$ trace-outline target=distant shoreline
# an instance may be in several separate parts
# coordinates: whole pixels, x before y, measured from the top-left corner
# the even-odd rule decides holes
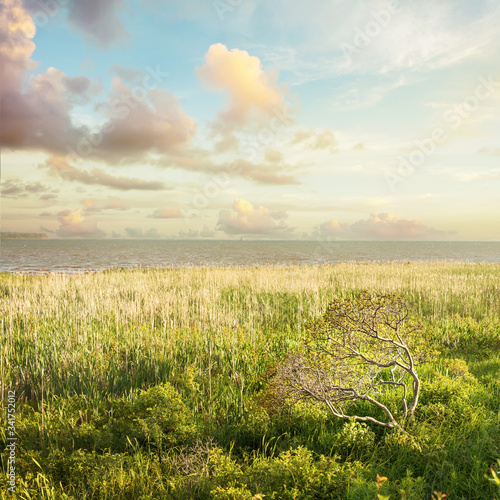
[[[436,269],[459,269],[467,266],[472,269],[480,267],[487,268],[500,268],[500,262],[477,262],[442,260],[414,261],[395,261],[348,261],[344,262],[296,265],[276,264],[266,265],[232,266],[217,265],[209,266],[171,266],[143,267],[139,266],[131,267],[115,267],[99,269],[84,269],[72,271],[39,269],[35,270],[0,271],[0,276],[18,276],[75,278],[92,275],[117,275],[150,274],[172,272],[180,273],[201,271],[208,272],[249,272],[294,271],[304,273],[311,272],[316,268],[325,271],[350,268],[353,270],[357,268],[385,268],[389,269],[402,268],[424,269],[432,267]]]
[[[33,240],[48,239],[48,236],[44,233],[28,233],[6,232],[1,232],[0,235],[0,239],[4,240],[9,239],[28,239]]]
[[[462,243],[380,242],[341,242],[333,244],[326,242],[252,242],[150,241],[110,241],[54,240],[50,239],[20,239],[2,240],[0,271],[26,274],[67,273],[101,271],[113,268],[140,268],[145,269],[168,268],[211,268],[215,267],[242,268],[305,266],[321,266],[330,264],[353,263],[360,265],[385,262],[414,263],[443,261],[483,263],[500,263],[500,243]]]

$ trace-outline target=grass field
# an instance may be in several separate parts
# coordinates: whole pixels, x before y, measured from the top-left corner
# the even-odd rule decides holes
[[[449,263],[421,264],[347,264],[319,267],[225,269],[120,270],[74,276],[0,276],[2,414],[0,435],[4,451],[7,437],[7,391],[16,391],[16,498],[67,499],[252,499],[329,499],[375,499],[377,474],[388,477],[379,494],[418,500],[436,498],[433,492],[451,492],[448,499],[500,499],[500,491],[494,483],[491,468],[500,469],[500,445],[500,265]],[[267,385],[275,367],[303,340],[306,324],[322,314],[332,297],[348,295],[362,289],[397,292],[406,297],[413,313],[422,320],[427,337],[440,354],[419,368],[422,384],[420,402],[409,435],[331,417],[323,407],[303,404],[277,407]],[[2,454],[1,498],[13,497],[7,489],[7,453]]]

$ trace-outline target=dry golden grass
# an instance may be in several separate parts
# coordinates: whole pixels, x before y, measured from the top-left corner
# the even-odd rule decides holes
[[[420,310],[425,307],[430,308],[433,316],[445,316],[452,311],[464,314],[479,314],[485,317],[498,314],[500,290],[500,265],[436,262],[425,264],[342,264],[333,266],[280,268],[262,267],[245,269],[201,268],[158,270],[129,270],[71,276],[55,275],[36,277],[6,276],[0,282],[5,291],[0,306],[0,313],[4,319],[17,315],[99,317],[115,314],[125,320],[147,322],[159,317],[170,326],[202,325],[208,327],[239,324],[249,326],[256,315],[263,319],[283,315],[283,307],[287,307],[287,298],[296,297],[298,309],[312,316],[320,314],[333,293],[344,293],[354,289],[371,289],[403,292]],[[271,300],[274,295],[285,300]]]

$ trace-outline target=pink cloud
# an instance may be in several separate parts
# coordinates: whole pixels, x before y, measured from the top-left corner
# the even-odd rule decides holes
[[[390,213],[371,213],[368,219],[356,221],[352,224],[342,223],[335,219],[331,219],[318,226],[317,232],[320,236],[345,239],[378,240],[399,240],[430,239],[447,234],[446,232],[426,225],[419,221],[402,218]]]
[[[142,159],[150,153],[164,154],[177,151],[184,147],[196,133],[196,121],[185,113],[176,96],[158,87],[164,77],[160,67],[150,68],[145,72],[134,72],[142,77],[139,83],[127,85],[118,76],[113,79],[111,91],[104,102],[95,102],[103,87],[84,76],[69,76],[55,68],[51,68],[25,82],[26,72],[36,65],[31,59],[35,46],[32,40],[36,31],[34,22],[20,0],[5,0],[4,7],[0,11],[0,25],[6,27],[0,38],[0,65],[3,69],[0,99],[0,145],[11,149],[38,150],[59,156],[70,154],[76,158],[92,157],[113,164]],[[70,19],[81,19],[86,26],[98,33],[101,20],[107,32],[113,32],[113,24],[108,17],[122,1],[103,2],[94,0],[83,2],[73,1],[68,6]],[[93,102],[108,122],[95,130],[77,123],[72,115],[75,104],[79,104]]]
[[[351,225],[351,229],[355,234],[372,239],[421,239],[438,235],[444,234],[444,232],[425,225],[417,220],[404,219],[390,213],[371,213],[368,219],[358,221]]]
[[[74,211],[68,210],[61,211],[56,215],[60,225],[56,233],[56,235],[62,238],[73,238],[77,237],[82,238],[102,238],[107,235],[102,230],[98,229],[96,223],[87,219],[82,213],[82,207]]]
[[[81,201],[84,208],[86,214],[89,214],[93,212],[98,212],[104,210],[126,210],[129,208],[125,202],[120,198],[116,196],[108,196],[106,201],[105,199],[100,201],[94,198],[87,198]]]
[[[256,208],[249,202],[243,199],[235,199],[233,205],[233,210],[224,210],[220,212],[218,222],[217,229],[222,231],[230,235],[243,235],[247,234],[260,235],[264,235],[272,237],[277,237],[290,236],[295,229],[287,225],[286,221],[288,214],[282,211],[278,212],[272,211],[262,206]]]
[[[152,218],[167,219],[178,218],[182,218],[184,217],[182,213],[179,209],[175,208],[166,208],[162,209],[157,209],[152,215],[148,216]]]
[[[93,135],[95,146],[90,148],[91,153],[105,160],[114,162],[126,159],[136,159],[143,156],[145,152],[168,153],[177,151],[183,148],[196,134],[196,121],[185,113],[176,96],[163,89],[155,88],[148,90],[142,86],[133,87],[124,83],[119,77],[115,77],[112,82],[112,90],[108,97],[107,102],[100,104],[98,108],[108,120],[105,126]]]

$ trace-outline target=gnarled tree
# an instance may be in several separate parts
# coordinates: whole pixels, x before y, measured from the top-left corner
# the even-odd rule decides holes
[[[324,403],[333,415],[343,419],[353,418],[360,422],[370,422],[388,428],[398,427],[400,423],[412,418],[419,399],[420,380],[416,368],[416,362],[409,346],[422,346],[421,330],[411,319],[405,299],[393,294],[371,293],[365,291],[354,297],[337,299],[330,304],[322,318],[307,327],[305,344],[301,352],[295,353],[279,368],[273,385],[281,396],[296,399],[306,399]],[[349,408],[353,409],[352,401],[365,400],[379,409],[385,418],[350,414]],[[391,401],[396,396],[401,410],[394,414],[383,401],[386,392],[392,392]]]

